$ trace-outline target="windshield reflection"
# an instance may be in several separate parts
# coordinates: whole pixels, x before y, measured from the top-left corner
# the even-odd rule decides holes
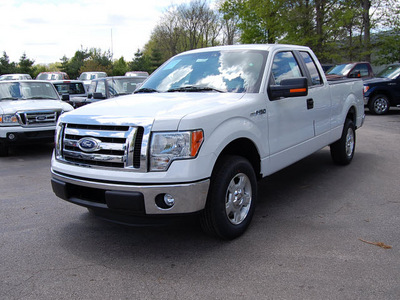
[[[58,100],[59,98],[57,93],[55,89],[51,83],[39,82],[33,81],[31,82],[4,82],[0,83],[0,100],[18,100],[39,99],[43,99]]]
[[[342,64],[334,67],[327,72],[328,75],[337,75],[346,76],[349,71],[350,71],[354,64]]]
[[[247,92],[251,93],[258,92],[263,73],[266,58],[268,53],[265,51],[258,51],[211,51],[207,52],[186,54],[175,57],[159,68],[145,83],[137,92],[146,92],[155,91],[159,92],[192,91],[190,92],[211,91],[242,93]]]
[[[400,65],[391,65],[386,68],[377,75],[377,77],[381,78],[385,78],[394,79],[400,75]]]

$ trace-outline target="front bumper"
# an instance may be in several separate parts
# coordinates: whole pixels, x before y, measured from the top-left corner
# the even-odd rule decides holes
[[[95,210],[120,215],[144,216],[186,214],[197,212],[204,209],[207,197],[209,185],[209,179],[205,179],[197,182],[173,184],[148,184],[144,185],[125,183],[127,182],[98,181],[86,178],[79,178],[56,172],[52,169],[52,187],[55,194],[59,197],[70,202]],[[169,208],[162,208],[159,202],[165,193],[173,196],[175,200],[175,204]]]
[[[11,127],[6,127],[0,128],[0,138],[4,140],[7,144],[21,144],[39,142],[50,142],[54,141],[55,126],[51,127],[43,128],[34,128]]]

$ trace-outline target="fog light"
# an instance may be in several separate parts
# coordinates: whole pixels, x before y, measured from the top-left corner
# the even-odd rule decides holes
[[[8,136],[9,140],[13,140],[17,137],[12,133],[10,133]]]
[[[168,207],[172,207],[175,203],[175,200],[173,196],[169,194],[165,194],[164,197],[164,202]]]
[[[168,194],[158,194],[155,199],[155,202],[158,207],[162,209],[169,209],[173,207],[175,203],[175,199],[172,195]]]

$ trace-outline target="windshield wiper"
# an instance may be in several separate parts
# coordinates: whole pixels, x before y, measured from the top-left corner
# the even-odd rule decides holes
[[[149,88],[141,88],[133,93],[136,93],[134,94],[139,93],[152,93],[156,92],[158,92],[156,93],[160,92],[155,89]]]
[[[167,92],[198,92],[209,91],[213,91],[217,92],[224,93],[224,91],[216,89],[216,88],[209,87],[193,86],[185,86],[183,87],[175,88],[167,90]]]
[[[30,97],[24,98],[24,100],[28,100],[43,99],[47,99],[56,100],[55,98],[49,97],[33,96],[34,97]]]
[[[14,97],[7,97],[3,98],[0,98],[0,100],[18,100],[18,98]]]

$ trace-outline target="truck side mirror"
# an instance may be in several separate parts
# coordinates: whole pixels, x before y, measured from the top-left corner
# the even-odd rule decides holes
[[[283,79],[280,83],[280,85],[269,85],[268,89],[268,93],[270,100],[276,100],[281,98],[292,97],[296,97],[307,96],[308,92],[308,82],[306,77],[302,77],[300,78],[295,78]]]
[[[93,99],[106,99],[105,95],[104,95],[101,93],[93,93]]]
[[[64,101],[69,101],[70,99],[70,95],[68,94],[62,94],[61,96],[61,100]]]

